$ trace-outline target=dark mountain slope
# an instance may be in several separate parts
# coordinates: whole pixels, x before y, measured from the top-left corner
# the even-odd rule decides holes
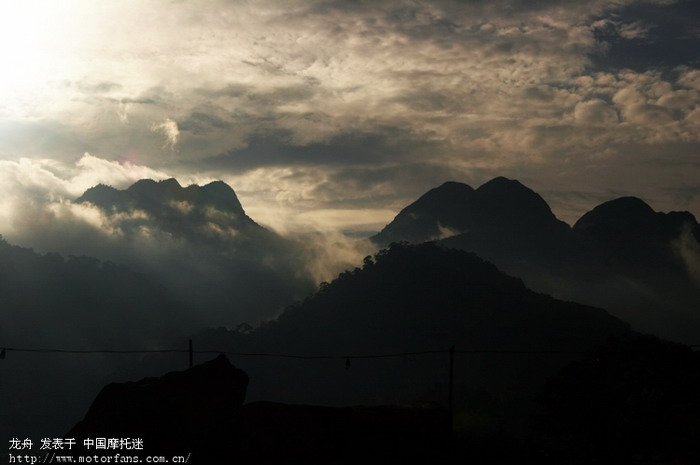
[[[679,269],[679,258],[672,249],[673,241],[678,239],[685,229],[690,230],[698,224],[693,215],[687,212],[676,212],[664,213],[656,212],[642,200],[634,197],[623,197],[603,203],[584,215],[575,223],[573,230],[580,237],[596,246],[613,265],[632,267],[652,267],[672,269]]]
[[[527,289],[519,279],[505,275],[489,263],[472,254],[443,248],[431,243],[418,246],[394,245],[376,256],[376,262],[367,261],[363,268],[341,274],[339,278],[297,307],[288,308],[278,319],[253,332],[253,337],[272,341],[288,338],[297,333],[316,333],[306,339],[317,345],[322,338],[342,352],[355,349],[376,350],[407,350],[417,347],[447,347],[455,343],[463,346],[520,347],[573,350],[590,347],[601,340],[600,335],[614,333],[626,326],[602,310],[559,301]],[[356,334],[362,334],[361,347],[356,338]]]
[[[82,444],[82,438],[109,437],[143,438],[143,450],[128,451],[128,455],[139,455],[143,461],[147,455],[185,456],[191,464],[235,463],[248,464],[262,463],[353,464],[370,462],[420,464],[444,461],[447,457],[449,420],[445,411],[432,408],[411,408],[391,406],[334,408],[304,405],[288,405],[270,402],[255,402],[242,405],[248,380],[244,372],[232,366],[222,354],[215,359],[181,372],[171,372],[159,378],[147,378],[134,382],[109,384],[99,393],[84,418],[65,435],[78,438],[78,444]]]
[[[256,358],[243,356],[236,362],[251,375],[250,396],[254,399],[337,405],[435,401],[444,403],[447,390],[447,353],[440,353],[381,358],[358,358],[346,365],[344,356],[439,350],[455,345],[458,350],[482,349],[565,352],[550,354],[462,354],[457,356],[455,382],[459,388],[456,402],[459,410],[468,410],[472,398],[485,395],[493,400],[494,409],[487,413],[501,421],[518,415],[516,409],[508,407],[509,402],[522,403],[543,384],[546,377],[577,356],[574,352],[591,350],[609,337],[630,331],[626,324],[599,309],[560,301],[528,290],[520,280],[508,276],[472,254],[427,243],[419,246],[395,245],[377,255],[375,261],[366,258],[364,268],[344,273],[302,303],[289,308],[278,318],[247,334],[222,329],[207,331],[193,338],[198,348],[258,353],[338,356],[339,360],[332,359]]]
[[[17,352],[11,348],[79,350],[84,349],[134,349],[153,348],[194,327],[199,327],[197,313],[175,298],[156,280],[123,266],[87,257],[62,257],[56,254],[40,255],[29,249],[12,246],[0,239],[0,348],[8,348],[5,359],[0,361],[0,438],[60,434],[74,419],[68,414],[86,408],[88,401],[116,365],[131,360],[112,355]]]
[[[431,240],[442,239],[453,247],[475,252],[501,266],[505,263],[526,263],[539,268],[550,267],[561,262],[562,258],[572,252],[568,250],[570,233],[569,226],[555,218],[546,202],[537,194],[517,181],[499,177],[486,183],[475,190],[464,184],[449,182],[428,192],[417,201],[401,211],[397,217],[371,240],[384,247],[392,242],[403,241],[418,243]],[[518,268],[510,269],[506,267],[506,271],[513,272]]]
[[[466,233],[478,240],[484,240],[493,232],[509,231],[513,233],[535,237],[536,233],[554,233],[568,230],[567,225],[556,219],[547,204],[540,196],[517,181],[500,177],[494,179],[474,190],[467,185],[455,182],[448,182],[430,191],[400,212],[394,220],[371,239],[382,246],[399,241],[407,241],[416,243],[443,238],[442,236]]]
[[[448,230],[462,231],[468,229],[473,223],[475,195],[473,189],[465,184],[454,182],[448,182],[429,191],[399,213],[392,222],[372,239],[377,243],[385,247],[393,242],[406,241],[418,243],[437,238],[444,234],[449,234]]]
[[[29,249],[12,246],[0,239],[0,294],[2,298],[2,311],[0,315],[0,339],[8,345],[33,345],[50,346],[56,343],[73,347],[88,346],[125,346],[165,340],[178,331],[191,326],[196,319],[191,310],[168,294],[166,289],[156,281],[127,267],[87,257],[62,257],[56,254],[40,255]]]
[[[700,228],[692,214],[685,212],[657,213],[641,200],[629,197],[606,202],[585,215],[571,228],[557,219],[540,196],[516,181],[497,178],[474,190],[458,183],[448,183],[430,191],[413,204],[401,211],[397,217],[372,239],[379,244],[395,241],[419,242],[440,238],[443,245],[476,253],[510,274],[521,277],[529,287],[562,298],[608,308],[643,331],[652,332],[677,340],[692,342],[700,328],[697,303],[700,299],[700,279],[691,272],[700,262],[700,243],[697,232]],[[461,197],[446,195],[456,186],[461,186]]]

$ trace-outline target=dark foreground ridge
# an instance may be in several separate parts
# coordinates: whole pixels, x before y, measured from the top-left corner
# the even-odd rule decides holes
[[[223,354],[215,359],[181,372],[171,372],[159,378],[148,378],[135,382],[109,384],[101,391],[85,416],[66,436],[78,439],[77,444],[82,445],[82,438],[143,438],[143,455],[190,456],[189,463],[203,464],[226,463],[292,463],[325,464],[341,463],[354,464],[379,460],[385,463],[429,463],[444,458],[449,437],[449,419],[445,411],[431,405],[414,407],[381,406],[369,407],[330,407],[284,404],[272,402],[255,402],[243,405],[248,379],[247,373],[231,365]]]
[[[458,427],[453,432],[448,412],[430,404],[408,406],[328,407],[261,401],[243,404],[249,377],[222,356],[188,370],[128,383],[110,384],[97,396],[84,419],[67,434],[82,445],[82,438],[108,437],[143,438],[141,455],[182,456],[197,464],[229,463],[248,464],[268,463],[317,464],[394,463],[409,464],[458,463],[487,464],[499,463],[550,464],[696,464],[700,458],[700,451],[696,448],[700,425],[700,355],[679,344],[669,343],[653,337],[635,335],[612,340],[588,356],[565,367],[548,382],[538,397],[539,410],[529,418],[527,431],[519,435]],[[479,409],[478,401],[470,408]]]

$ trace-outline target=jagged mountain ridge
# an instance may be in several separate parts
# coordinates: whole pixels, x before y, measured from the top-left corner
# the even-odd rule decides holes
[[[586,214],[572,227],[556,219],[546,202],[537,194],[517,181],[500,177],[488,182],[475,190],[464,184],[449,182],[429,191],[404,209],[380,232],[371,238],[376,244],[385,245],[393,241],[422,242],[436,239],[446,246],[474,252],[511,274],[522,277],[531,288],[563,298],[611,309],[643,330],[688,343],[700,327],[700,315],[696,313],[700,287],[689,272],[690,263],[700,257],[700,227],[693,215],[687,212],[658,213],[638,198],[628,197],[606,202]]]
[[[95,205],[110,219],[121,234],[114,242],[124,249],[130,264],[164,280],[172,292],[194,307],[204,308],[202,312],[214,316],[206,322],[210,325],[220,324],[235,325],[246,320],[255,322],[275,314],[291,301],[313,291],[313,282],[305,273],[295,244],[258,224],[246,214],[234,190],[223,181],[215,181],[203,186],[193,185],[183,187],[173,178],[160,181],[142,179],[122,191],[102,184],[89,189],[75,202]]]
[[[75,201],[80,202],[90,202],[104,209],[115,208],[119,210],[124,210],[128,208],[147,208],[150,203],[162,206],[175,201],[185,201],[197,206],[211,206],[237,215],[244,216],[245,212],[233,189],[222,181],[215,181],[203,186],[191,185],[183,188],[176,179],[172,178],[160,181],[156,181],[149,179],[143,179],[136,182],[125,190],[119,190],[107,185],[100,184],[85,191],[83,195]]]
[[[172,234],[185,236],[191,240],[206,241],[214,239],[230,239],[242,233],[236,240],[251,239],[258,237],[271,238],[275,235],[258,224],[246,214],[234,190],[223,181],[215,181],[203,186],[193,185],[182,187],[175,178],[158,181],[143,178],[126,189],[120,190],[104,185],[98,185],[87,190],[76,202],[93,204],[108,214],[119,213],[130,213],[134,216],[130,221],[124,222],[126,227],[153,224],[162,230]],[[145,213],[146,218],[138,213]]]

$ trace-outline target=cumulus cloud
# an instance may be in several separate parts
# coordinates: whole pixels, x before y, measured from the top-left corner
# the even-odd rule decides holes
[[[119,238],[121,231],[118,223],[125,218],[111,218],[90,205],[73,203],[73,200],[88,188],[100,183],[123,188],[142,178],[164,179],[169,176],[155,170],[128,162],[120,163],[102,159],[86,153],[73,166],[50,160],[36,160],[25,158],[14,161],[0,160],[0,214],[1,234],[13,244],[35,247],[39,250],[112,257],[114,241]]]
[[[151,131],[160,133],[164,136],[166,140],[164,148],[168,147],[173,150],[178,142],[180,132],[177,123],[170,118],[166,118],[165,120],[159,123],[154,123],[151,127]]]
[[[574,109],[574,116],[576,121],[586,124],[609,124],[618,122],[618,116],[616,111],[608,104],[602,100],[598,99],[589,100],[577,103]]]
[[[621,37],[629,40],[646,38],[653,26],[646,24],[642,22],[637,21],[631,23],[621,24],[617,26],[618,32]]]

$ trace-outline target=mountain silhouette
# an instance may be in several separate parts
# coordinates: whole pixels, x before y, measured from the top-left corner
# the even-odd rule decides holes
[[[450,230],[464,231],[469,229],[474,222],[474,211],[475,197],[474,190],[467,185],[455,182],[449,182],[431,190],[399,213],[394,220],[379,233],[373,237],[374,241],[384,247],[393,242],[406,241],[417,243],[435,239],[445,234]]]
[[[225,324],[235,326],[245,321],[256,323],[277,313],[290,302],[313,291],[314,284],[308,275],[297,245],[258,224],[246,214],[234,190],[221,180],[203,186],[193,185],[182,187],[175,178],[159,181],[142,179],[122,191],[102,184],[89,189],[75,202],[99,207],[119,236],[109,242],[117,249],[115,260],[120,260],[164,283],[171,292],[189,305],[200,309],[197,313],[202,316],[202,326]]]
[[[194,454],[196,460],[192,463],[204,463],[206,448],[223,449],[229,442],[226,436],[232,432],[231,423],[238,416],[245,397],[248,375],[232,365],[225,356],[221,355],[214,359],[184,371],[171,372],[161,377],[152,377],[133,382],[107,384],[97,395],[84,418],[71,428],[66,437],[79,438],[78,444],[83,445],[82,439],[98,437],[138,438],[143,441],[141,451],[147,451],[151,454]],[[128,453],[132,454],[140,451],[131,449]]]
[[[371,259],[366,257],[364,267],[343,273],[331,283],[324,283],[316,294],[288,308],[278,317],[251,331],[241,332],[222,328],[207,330],[193,337],[194,345],[202,350],[228,350],[241,353],[265,353],[332,357],[327,359],[251,358],[242,355],[237,362],[252,378],[248,393],[251,399],[332,405],[438,402],[445,406],[447,390],[447,348],[454,345],[457,350],[492,349],[497,353],[460,354],[455,358],[455,385],[459,389],[454,404],[459,411],[470,411],[476,399],[488,399],[483,415],[509,428],[546,379],[582,351],[589,351],[608,338],[629,332],[629,326],[600,309],[554,299],[527,289],[519,279],[508,276],[473,254],[428,243],[414,246],[394,244]],[[403,353],[409,355],[376,358],[371,355]],[[523,351],[527,353],[506,355],[497,351]],[[415,351],[436,351],[421,355],[410,355]],[[348,355],[369,356],[346,361]]]
[[[0,292],[3,302],[3,311],[0,315],[0,339],[9,345],[22,345],[31,340],[41,341],[44,346],[70,340],[74,348],[98,345],[115,346],[167,340],[174,334],[192,325],[195,320],[192,309],[172,297],[166,288],[155,279],[127,267],[89,257],[63,257],[57,254],[39,254],[30,249],[10,245],[0,238]]]
[[[678,262],[671,248],[673,243],[683,232],[685,227],[690,230],[698,225],[694,216],[688,212],[674,212],[666,213],[655,212],[646,202],[634,197],[623,197],[603,203],[584,215],[574,224],[573,229],[579,236],[592,243],[598,248],[604,251],[606,257],[617,262],[621,265],[636,267],[640,266],[673,268]]]
[[[141,179],[125,190],[118,190],[109,186],[99,185],[89,189],[80,197],[76,199],[77,203],[91,203],[107,213],[145,213],[145,215],[135,215],[133,220],[122,224],[127,228],[141,226],[145,224],[154,226],[165,232],[200,242],[210,241],[218,236],[223,239],[239,235],[238,240],[254,240],[263,237],[267,240],[272,240],[273,234],[253,221],[245,212],[233,189],[222,181],[214,181],[204,186],[192,185],[183,188],[174,178],[156,182],[150,179]]]
[[[174,336],[199,326],[196,309],[173,296],[159,280],[125,266],[86,257],[63,257],[57,254],[39,254],[30,249],[13,246],[0,239],[0,343],[3,348],[58,349],[73,350],[143,348],[168,343]],[[8,349],[6,358],[0,361],[1,376],[0,395],[2,402],[0,421],[0,436],[11,435],[60,434],[73,419],[68,414],[75,409],[85,409],[88,400],[121,361],[112,357],[97,354],[75,355],[14,352]]]
[[[85,415],[65,436],[77,439],[81,446],[84,438],[107,437],[141,438],[143,449],[123,451],[127,455],[162,455],[187,457],[187,463],[208,464],[232,461],[245,464],[262,463],[351,464],[379,460],[391,463],[396,460],[402,463],[427,463],[446,457],[449,422],[446,411],[430,407],[414,408],[393,406],[336,408],[307,405],[289,405],[267,401],[243,404],[249,379],[246,373],[232,365],[224,355],[188,369],[132,382],[109,384],[100,391]]]
[[[381,231],[370,239],[381,246],[397,240],[413,243],[435,240],[448,247],[474,252],[510,274],[521,277],[531,288],[561,298],[609,308],[640,330],[691,343],[700,328],[696,302],[700,300],[700,278],[691,273],[700,263],[700,227],[693,215],[687,212],[658,213],[640,199],[627,197],[606,202],[584,215],[572,228],[558,219],[540,196],[517,181],[498,177],[474,190],[465,184],[449,182],[429,191],[404,209]]]
[[[127,448],[119,452],[128,456],[161,455],[186,457],[187,463],[206,464],[234,460],[239,463],[273,463],[340,464],[369,463],[502,463],[545,464],[634,463],[647,464],[662,463],[695,464],[700,458],[696,437],[700,430],[700,355],[685,346],[634,333],[617,337],[559,370],[536,395],[537,408],[526,420],[522,432],[485,432],[474,427],[489,409],[489,399],[482,395],[470,401],[471,425],[465,430],[458,413],[453,424],[447,411],[434,404],[334,407],[261,401],[244,403],[247,386],[257,380],[231,364],[224,354],[188,369],[137,381],[107,384],[99,393],[83,418],[63,436],[77,439],[75,453],[84,452],[83,439],[106,437],[137,438],[141,446],[133,449],[135,439],[126,440]],[[93,449],[89,455],[109,455],[115,452]]]
[[[418,200],[402,210],[397,217],[371,239],[383,247],[398,241],[421,242],[437,239],[442,239],[444,235],[468,234],[478,240],[495,232],[501,236],[507,232],[512,232],[512,240],[518,240],[515,232],[533,239],[538,233],[549,233],[554,234],[568,229],[566,224],[556,219],[546,202],[537,194],[517,181],[499,177],[486,183],[475,190],[465,184],[454,182],[447,182],[423,195]]]

